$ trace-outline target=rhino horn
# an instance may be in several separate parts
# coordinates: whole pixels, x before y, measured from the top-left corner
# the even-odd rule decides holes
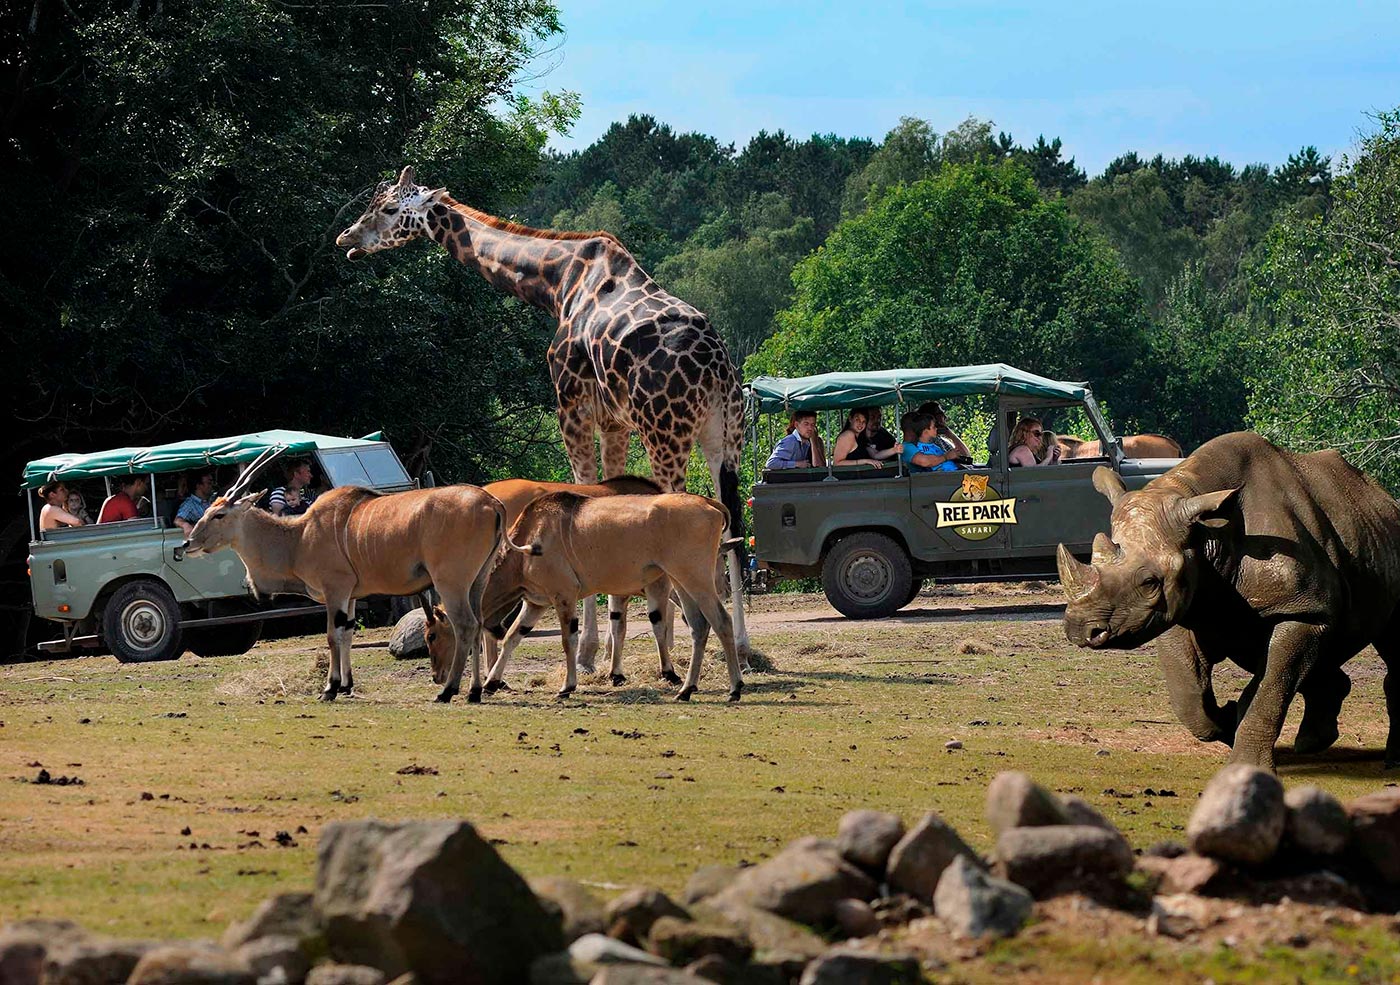
[[[1121,477],[1111,468],[1104,466],[1100,466],[1093,471],[1092,481],[1095,488],[1108,499],[1111,505],[1116,505],[1118,501],[1127,491]]]
[[[1109,563],[1117,559],[1120,549],[1115,545],[1107,534],[1100,532],[1094,536],[1092,551],[1092,563],[1096,565]]]
[[[1229,523],[1228,519],[1217,515],[1228,509],[1240,490],[1235,488],[1195,496],[1183,500],[1180,508],[1183,521],[1187,524],[1197,523],[1210,528],[1223,528]]]
[[[1086,565],[1076,559],[1062,543],[1057,547],[1057,564],[1062,585],[1068,598],[1071,603],[1079,601],[1089,594],[1098,583],[1098,574],[1092,565]]]

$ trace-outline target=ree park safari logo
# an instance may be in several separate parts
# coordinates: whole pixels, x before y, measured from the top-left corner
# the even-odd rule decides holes
[[[962,487],[952,494],[949,502],[937,502],[937,529],[951,527],[957,535],[971,541],[985,540],[995,534],[1000,525],[1017,523],[1014,498],[1002,499],[995,489],[989,488],[989,475],[963,475]]]

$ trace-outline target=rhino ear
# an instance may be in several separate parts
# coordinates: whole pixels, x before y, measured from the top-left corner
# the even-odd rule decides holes
[[[1194,524],[1213,529],[1221,529],[1229,525],[1229,518],[1220,514],[1228,512],[1235,501],[1240,488],[1236,488],[1205,494],[1185,499],[1181,505],[1182,517],[1186,524]]]
[[[1115,505],[1122,496],[1126,494],[1127,490],[1120,476],[1112,469],[1105,466],[1100,466],[1094,470],[1092,478],[1094,487],[1109,500],[1111,505]]]

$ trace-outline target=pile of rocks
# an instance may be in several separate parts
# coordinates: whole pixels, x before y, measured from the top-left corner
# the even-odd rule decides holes
[[[1257,769],[1232,765],[1210,781],[1189,821],[1189,845],[1160,845],[1138,858],[1112,823],[1082,798],[1051,794],[1020,773],[999,773],[987,791],[987,817],[997,838],[993,857],[984,860],[935,812],[910,827],[893,814],[860,809],[842,817],[834,838],[800,837],[767,861],[746,868],[706,865],[693,874],[678,901],[653,888],[632,888],[606,903],[577,881],[550,877],[527,884],[467,822],[345,822],[328,825],[320,841],[315,892],[279,894],[215,942],[121,941],[90,934],[64,921],[23,921],[0,929],[0,982],[27,985],[86,982],[352,985],[533,982],[537,985],[614,985],[896,983],[921,981],[929,954],[919,934],[974,940],[1016,934],[1031,916],[1036,901],[1073,891],[1130,914],[1152,933],[1183,938],[1199,927],[1207,895],[1258,901],[1283,898],[1394,913],[1400,906],[1400,789],[1388,788],[1344,806],[1314,786],[1285,792],[1275,777]]]

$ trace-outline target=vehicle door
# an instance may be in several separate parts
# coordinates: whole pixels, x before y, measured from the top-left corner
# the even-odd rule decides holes
[[[1002,470],[981,467],[965,470],[912,473],[908,478],[911,513],[918,519],[923,536],[921,545],[910,545],[916,555],[927,558],[938,553],[969,555],[1004,551],[1009,543],[1008,525],[995,521],[1005,507],[992,505],[1002,497]]]
[[[164,577],[179,601],[196,601],[247,595],[251,593],[246,583],[246,568],[234,550],[228,549],[195,557],[185,557],[181,547],[185,539],[185,532],[178,527],[163,529],[162,555]]]
[[[1018,550],[1035,549],[1048,555],[1054,554],[1057,545],[1063,543],[1076,553],[1087,553],[1096,532],[1109,530],[1110,504],[1093,486],[1092,477],[1095,469],[1109,464],[1108,458],[1095,458],[1034,467],[1017,467],[1008,469],[1008,488],[1016,503],[1017,522],[1010,527],[1011,546]]]

